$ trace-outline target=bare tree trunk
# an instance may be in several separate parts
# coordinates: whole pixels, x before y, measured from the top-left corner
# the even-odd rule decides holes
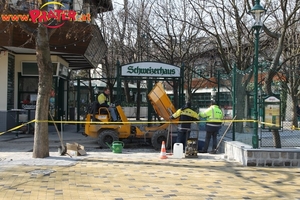
[[[273,63],[270,68],[270,70],[265,78],[265,83],[266,93],[271,96],[272,94],[273,96],[272,88],[271,90],[271,85],[273,81],[273,77],[275,76],[277,71],[276,66],[278,66],[279,61],[279,57],[280,57],[282,51],[283,45],[281,44],[283,39],[281,37],[279,44],[277,48],[276,55],[274,56]],[[279,132],[277,129],[273,129],[272,131],[273,137],[273,141],[276,149],[277,148],[281,148],[281,140]]]
[[[36,107],[36,112],[35,116],[37,121],[35,124],[35,130],[33,152],[33,158],[42,158],[49,157],[49,149],[48,126],[48,118],[49,102],[50,94],[52,86],[52,74],[53,69],[50,54],[49,40],[48,31],[44,25],[40,24],[37,29],[36,46],[36,50],[37,60],[39,71],[39,76],[38,93]]]
[[[130,98],[130,92],[129,85],[127,80],[124,80],[124,88],[125,98],[127,99],[125,99],[127,103],[128,103],[132,102]]]
[[[292,105],[293,107],[290,113],[292,113],[293,116],[292,121],[294,126],[297,127],[298,127],[298,118],[297,113],[298,115],[297,111],[298,101],[298,96],[294,95],[294,97],[292,94]]]
[[[109,102],[111,103],[115,103],[115,101],[113,95],[114,84],[109,81],[108,80],[107,85],[108,87],[111,92],[109,98]]]
[[[275,144],[275,148],[281,148],[281,138],[278,130],[277,129],[273,129],[272,131],[273,137],[273,143]]]

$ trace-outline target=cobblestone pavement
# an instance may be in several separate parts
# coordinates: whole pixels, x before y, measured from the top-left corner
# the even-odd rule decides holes
[[[98,149],[96,143],[93,139],[83,137],[78,133],[67,132],[64,136],[65,142],[77,142],[84,145],[88,154],[84,156],[71,157],[58,155],[57,148],[59,141],[55,133],[50,133],[50,157],[42,159],[31,159],[33,136],[20,134],[20,138],[14,139],[12,134],[0,136],[0,199],[87,199],[120,200],[155,199],[255,199],[300,199],[300,173],[299,168],[280,168],[244,167],[234,162],[229,162],[224,159],[224,155],[199,154],[197,158],[174,159],[169,153],[167,159],[159,159],[160,153],[148,148],[125,148],[121,154],[112,153],[109,149]]]

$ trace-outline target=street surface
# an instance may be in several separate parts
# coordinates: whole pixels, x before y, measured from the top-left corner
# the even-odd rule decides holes
[[[71,129],[63,132],[64,143],[76,142],[84,146],[87,153],[87,156],[60,156],[57,151],[60,143],[56,132],[49,132],[50,157],[42,159],[36,159],[32,158],[33,135],[19,134],[20,138],[15,138],[15,134],[9,133],[0,136],[0,199],[85,199],[116,200],[161,199],[205,199],[209,200],[217,199],[300,199],[300,173],[298,168],[286,168],[244,167],[237,163],[226,161],[223,154],[198,154],[198,158],[190,158],[174,159],[169,149],[167,153],[168,159],[160,159],[160,151],[155,151],[149,146],[132,144],[124,148],[121,154],[112,153],[111,149],[98,149],[96,139],[85,137]]]

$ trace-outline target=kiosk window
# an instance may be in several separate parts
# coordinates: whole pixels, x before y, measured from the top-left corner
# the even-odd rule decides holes
[[[22,62],[22,75],[33,76],[38,76],[38,66],[36,62]],[[57,75],[57,67],[58,63],[52,63],[53,67],[53,75]]]
[[[38,89],[38,81],[39,81],[38,77],[21,77],[19,81],[19,91],[22,92],[32,92],[37,93]]]

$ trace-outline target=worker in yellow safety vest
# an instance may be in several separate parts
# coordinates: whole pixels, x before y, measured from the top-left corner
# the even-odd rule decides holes
[[[110,105],[109,100],[110,91],[109,87],[105,87],[102,93],[98,95],[98,102],[100,107],[107,107],[114,122],[117,121],[117,116],[116,111],[114,107]]]
[[[181,122],[178,127],[178,131],[177,136],[176,143],[182,143],[183,145],[183,149],[185,149],[186,141],[187,138],[189,138],[191,123],[193,121],[198,121],[199,119],[198,114],[194,111],[191,108],[191,102],[187,101],[184,106],[176,111],[175,113],[170,116],[170,119],[174,119],[179,118],[180,123]]]
[[[202,118],[206,118],[206,134],[204,147],[200,153],[207,153],[211,137],[213,138],[213,144],[212,151],[210,152],[214,153],[216,152],[217,142],[217,136],[220,129],[222,125],[223,113],[221,109],[219,107],[213,99],[211,102],[211,106],[203,112],[199,112],[199,116]]]

